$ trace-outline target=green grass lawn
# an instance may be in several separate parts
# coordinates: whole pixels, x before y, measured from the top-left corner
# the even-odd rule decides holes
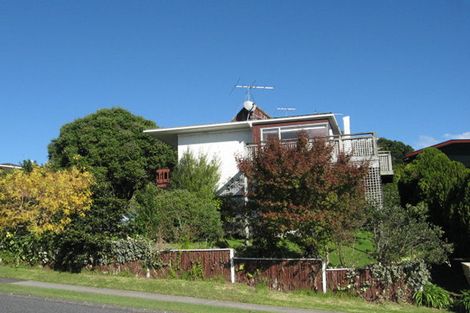
[[[330,265],[333,267],[350,267],[352,268],[363,267],[370,264],[372,264],[376,261],[370,257],[370,253],[374,251],[375,247],[374,246],[372,233],[364,231],[359,231],[356,235],[356,239],[354,243],[350,245],[343,247],[343,258],[346,264],[340,264],[338,252],[334,246],[332,251],[330,255]]]
[[[356,235],[356,239],[353,243],[343,247],[343,252],[345,264],[340,263],[339,253],[334,245],[330,247],[332,250],[329,257],[331,267],[348,267],[352,268],[363,267],[374,263],[375,261],[369,254],[375,250],[372,233],[365,231],[359,231]],[[221,246],[235,249],[239,255],[247,254],[252,257],[251,249],[245,246],[244,240],[240,239],[226,239]],[[196,243],[176,244],[167,244],[161,247],[163,249],[192,249],[211,248],[218,247],[205,242],[194,242]],[[301,249],[293,243],[284,240],[278,250],[284,250],[286,255],[283,256],[287,257],[301,257]]]
[[[59,272],[38,268],[29,268],[0,266],[0,277],[25,279],[49,282],[118,289],[151,292],[165,294],[190,296],[202,298],[271,305],[312,309],[319,309],[340,312],[381,312],[385,313],[398,312],[405,312],[418,313],[445,312],[403,304],[390,303],[378,304],[370,303],[358,298],[347,295],[329,294],[325,295],[311,292],[301,291],[287,293],[273,291],[266,288],[254,288],[241,284],[233,284],[216,281],[189,281],[173,279],[150,279],[114,276],[88,272],[77,274]],[[3,284],[1,290],[5,291],[5,288],[17,288],[12,285]]]

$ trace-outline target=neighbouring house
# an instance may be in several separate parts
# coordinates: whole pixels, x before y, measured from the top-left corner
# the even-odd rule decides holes
[[[334,146],[334,153],[344,152],[352,154],[354,160],[360,161],[367,160],[370,164],[369,174],[365,182],[366,192],[368,199],[380,205],[382,204],[382,188],[381,177],[393,175],[390,152],[378,151],[377,138],[373,132],[368,133],[350,134],[350,118],[347,116],[343,118],[344,125],[342,131],[333,113],[319,113],[304,115],[272,118],[261,109],[252,104],[250,111],[245,107],[241,109],[231,122],[144,130],[144,132],[160,140],[169,144],[177,150],[179,159],[188,150],[196,155],[203,153],[210,158],[217,158],[220,162],[220,179],[218,185],[218,194],[222,196],[244,197],[246,184],[237,167],[236,156],[244,156],[249,155],[250,151],[268,138],[274,136],[287,143],[295,141],[300,131],[305,131],[311,138],[320,137],[327,138]],[[166,187],[170,181],[170,174],[169,169],[157,169],[157,186]]]
[[[0,166],[0,171],[8,170],[21,169],[22,167],[18,165],[10,163],[1,163]]]
[[[448,156],[449,159],[463,163],[467,168],[470,168],[470,139],[452,139],[430,146],[438,149]],[[425,148],[423,148],[410,153],[404,156],[404,162],[410,162],[414,160]]]

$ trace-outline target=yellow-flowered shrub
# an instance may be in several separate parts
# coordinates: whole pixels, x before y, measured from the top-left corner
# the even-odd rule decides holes
[[[92,174],[73,168],[54,172],[46,167],[35,166],[30,173],[21,170],[17,170],[0,177],[0,229],[24,227],[32,234],[40,235],[45,232],[58,233],[62,232],[67,224],[71,223],[71,217],[75,215],[83,216],[89,210],[92,203],[91,196],[91,186],[93,182]]]

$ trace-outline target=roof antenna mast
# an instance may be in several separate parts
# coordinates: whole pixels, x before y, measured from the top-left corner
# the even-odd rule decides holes
[[[284,111],[285,115],[286,117],[288,113],[289,112],[296,111],[296,108],[294,107],[278,107],[277,110],[280,111]]]
[[[267,86],[255,85],[255,82],[251,83],[253,84],[247,85],[238,85],[240,84],[235,85],[235,88],[244,89],[246,89],[246,98],[243,104],[245,109],[249,112],[247,116],[247,120],[249,119],[252,113],[256,108],[256,105],[253,99],[251,91],[254,89],[261,90],[274,90],[274,86]]]
[[[253,84],[247,85],[238,85],[240,84],[235,85],[235,88],[246,89],[246,100],[248,100],[252,101],[252,97],[251,92],[252,89],[271,90],[274,90],[274,86],[268,86],[254,85],[255,81]]]

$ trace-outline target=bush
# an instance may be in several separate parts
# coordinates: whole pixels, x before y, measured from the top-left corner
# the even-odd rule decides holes
[[[135,261],[142,261],[147,267],[155,267],[157,264],[156,260],[157,252],[154,243],[148,239],[136,237],[138,238],[132,238],[111,240],[109,245],[107,246],[108,250],[103,251],[103,258],[100,259],[101,264],[123,264]]]
[[[172,174],[171,185],[172,189],[183,189],[197,194],[202,197],[213,198],[215,194],[220,176],[219,171],[219,164],[218,160],[211,160],[210,162],[206,154],[202,154],[196,157],[188,150],[183,155],[179,161]]]
[[[27,232],[21,233],[0,232],[0,263],[16,265],[22,264],[35,265],[41,264],[42,265],[48,264],[54,262],[55,256],[50,234],[44,234],[41,236],[35,236]]]
[[[213,242],[217,240],[221,237],[222,231],[219,208],[221,203],[218,200],[201,197],[197,194],[184,190],[159,190],[154,186],[150,185],[136,195],[131,203],[131,207],[134,217],[133,221],[142,234],[151,238],[162,240],[166,242],[185,242],[206,241]]]
[[[398,183],[402,205],[409,204],[416,205],[422,202],[426,204],[429,209],[426,216],[429,220],[443,229],[448,240],[454,244],[455,248],[455,256],[467,257],[469,252],[470,240],[470,169],[465,168],[463,164],[459,162],[450,160],[444,153],[435,148],[427,148],[412,162],[406,165]]]
[[[452,304],[452,300],[450,294],[444,289],[436,285],[430,283],[425,285],[422,289],[417,291],[413,296],[416,304],[419,306],[426,306],[439,309],[448,308]]]
[[[430,273],[423,261],[419,262],[403,262],[399,264],[386,264],[386,265],[379,263],[370,267],[374,280],[379,283],[381,293],[376,295],[382,300],[401,301],[406,302],[411,301],[413,296],[417,291],[422,290],[425,285],[429,283],[430,277]]]
[[[456,304],[459,311],[465,313],[470,313],[470,290],[465,290],[463,291],[462,291],[460,299],[458,300]]]
[[[53,267],[58,270],[74,272],[80,272],[85,266],[101,264],[104,257],[104,253],[110,249],[109,247],[110,243],[109,238],[105,235],[91,233],[87,233],[83,231],[74,229],[70,229],[61,236],[57,236],[54,240],[54,244],[56,248],[56,253],[55,260]]]
[[[378,262],[385,264],[399,263],[405,260],[417,261],[423,260],[429,263],[434,263],[438,264],[446,261],[448,255],[452,250],[452,246],[443,240],[443,231],[438,227],[428,222],[426,218],[426,207],[422,204],[415,206],[408,206],[404,208],[400,206],[387,204],[381,209],[372,211],[372,224],[376,249],[375,256]]]

